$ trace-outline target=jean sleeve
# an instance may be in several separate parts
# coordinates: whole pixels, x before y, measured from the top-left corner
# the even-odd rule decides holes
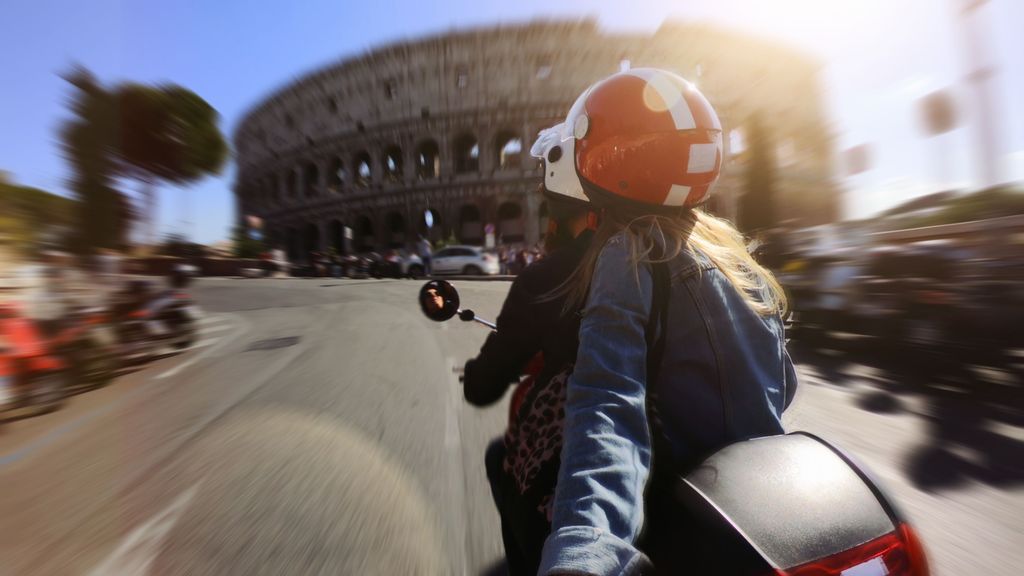
[[[794,364],[788,351],[785,346],[785,341],[783,341],[784,387],[784,410],[788,408],[794,399],[797,390],[798,382],[797,376]]]
[[[580,344],[574,372],[568,383],[563,451],[555,498],[552,531],[544,546],[540,574],[629,574],[645,558],[633,545],[643,525],[643,494],[651,463],[651,445],[645,405],[646,351],[645,329],[649,316],[652,282],[649,270],[641,265],[638,276],[633,273],[624,239],[616,237],[602,250],[592,280],[589,298],[580,329]]]

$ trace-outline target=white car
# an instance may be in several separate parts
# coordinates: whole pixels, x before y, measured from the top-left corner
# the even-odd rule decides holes
[[[460,245],[458,246],[449,246],[437,251],[432,255],[431,268],[433,274],[492,275],[500,273],[500,266],[496,256],[486,252],[481,247]]]

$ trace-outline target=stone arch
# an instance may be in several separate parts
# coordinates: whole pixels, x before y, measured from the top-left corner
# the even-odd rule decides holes
[[[503,242],[521,242],[525,239],[524,230],[524,224],[523,211],[521,206],[518,202],[508,201],[499,205],[498,210],[498,234]]]
[[[403,178],[403,157],[401,148],[397,145],[392,145],[384,150],[383,166],[385,179],[390,182],[401,182]]]
[[[369,216],[364,215],[357,218],[354,234],[354,243],[358,252],[366,252],[374,249],[376,243],[374,226],[373,221]]]
[[[418,214],[417,221],[418,222],[417,229],[420,234],[432,240],[443,237],[444,223],[439,210],[432,208],[428,208]],[[429,229],[426,225],[425,215],[428,211],[431,214],[433,221],[432,225]]]
[[[263,198],[263,205],[266,209],[273,205],[273,174],[266,174],[260,181],[260,194]]]
[[[416,163],[416,174],[419,179],[424,180],[436,178],[440,175],[440,166],[441,160],[439,147],[436,141],[432,139],[426,139],[417,146],[415,159]]]
[[[354,156],[353,165],[353,176],[355,186],[359,188],[369,188],[372,183],[373,173],[372,159],[370,155],[367,151],[361,151]]]
[[[305,167],[303,174],[304,178],[305,194],[306,197],[313,197],[319,194],[319,168],[315,162],[308,162]]]
[[[296,199],[298,192],[298,169],[290,169],[286,176],[286,194],[289,199]]]
[[[509,130],[502,130],[498,134],[495,140],[495,160],[494,165],[501,170],[518,168],[522,166],[523,142],[521,138],[516,132]]]
[[[302,252],[299,259],[305,260],[309,258],[311,252],[320,250],[320,234],[319,227],[314,223],[311,222],[304,225],[302,233]]]
[[[298,261],[301,249],[298,230],[293,226],[288,228],[286,234],[286,250],[289,260],[293,262]]]
[[[268,247],[272,249],[282,248],[282,240],[280,228],[273,226],[267,229],[265,237],[265,242]]]
[[[401,248],[406,244],[407,238],[406,219],[399,211],[390,211],[385,218],[385,228],[387,236],[387,245],[391,248]]]
[[[336,253],[341,254],[345,254],[344,224],[338,219],[332,219],[328,225],[328,237],[327,242],[328,248],[333,248]]]
[[[333,157],[329,165],[328,182],[328,191],[335,193],[341,193],[348,177],[342,157]]]
[[[454,167],[456,173],[470,173],[479,171],[479,163],[480,149],[478,139],[474,134],[466,132],[461,134],[454,140],[453,149]]]
[[[458,237],[461,243],[481,243],[483,239],[483,233],[482,216],[479,207],[475,204],[464,204],[459,208],[458,227]]]
[[[267,181],[269,196],[269,204],[274,205],[281,203],[280,176],[277,174],[272,173],[267,176]]]

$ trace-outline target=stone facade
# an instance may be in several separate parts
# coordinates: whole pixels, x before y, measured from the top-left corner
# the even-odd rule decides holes
[[[435,225],[429,232],[434,240],[453,236],[465,243],[481,243],[486,225],[492,225],[500,241],[535,243],[545,230],[546,205],[536,191],[542,176],[538,165],[527,152],[538,131],[561,120],[578,94],[591,83],[628,65],[666,67],[696,82],[721,115],[727,159],[710,208],[733,219],[742,186],[742,129],[754,113],[763,118],[780,147],[780,191],[788,214],[801,225],[833,220],[838,206],[832,178],[833,146],[821,100],[817,63],[787,47],[704,26],[666,24],[652,35],[605,34],[592,22],[544,22],[470,30],[389,45],[314,72],[274,93],[247,114],[233,134],[239,164],[235,188],[238,214],[263,217],[268,239],[300,259],[317,248],[355,251],[405,246],[427,231],[423,214],[430,209]]]

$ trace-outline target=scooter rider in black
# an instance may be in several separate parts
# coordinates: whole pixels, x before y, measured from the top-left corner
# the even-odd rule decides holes
[[[535,574],[539,565],[541,549],[550,528],[550,506],[560,458],[562,413],[565,381],[576,356],[579,315],[562,313],[566,298],[550,296],[569,279],[589,246],[596,222],[574,172],[561,170],[569,163],[554,164],[564,153],[559,134],[543,130],[530,153],[545,161],[545,184],[543,192],[549,210],[549,225],[545,239],[547,256],[525,268],[513,282],[497,321],[497,331],[489,336],[477,357],[467,362],[464,371],[464,392],[467,401],[478,406],[488,405],[500,399],[510,384],[517,382],[531,360],[540,352],[543,356],[543,366],[511,421],[506,436],[492,442],[485,457],[488,476],[502,520],[503,537],[510,574]],[[536,437],[538,433],[545,438],[543,442],[526,443],[526,436]],[[569,190],[568,194],[551,192],[554,180],[559,190]]]

